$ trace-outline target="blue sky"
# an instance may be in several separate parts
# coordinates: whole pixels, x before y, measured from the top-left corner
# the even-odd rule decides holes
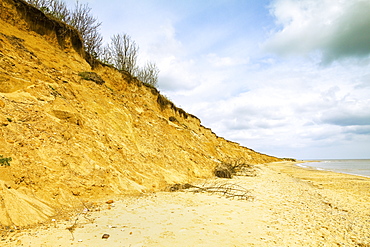
[[[139,62],[143,64],[149,60],[155,62],[161,71],[159,75],[159,89],[178,106],[200,118],[204,126],[209,127],[218,135],[260,152],[280,157],[293,157],[299,159],[350,158],[370,158],[370,14],[370,0],[277,0],[273,1],[255,0],[153,0],[80,0],[81,3],[89,3],[95,16],[102,22],[101,31],[107,43],[113,34],[128,33],[139,46]],[[73,5],[74,0],[67,0],[69,4]]]

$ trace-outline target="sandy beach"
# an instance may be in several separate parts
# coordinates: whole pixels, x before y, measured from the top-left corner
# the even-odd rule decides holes
[[[202,246],[370,246],[370,179],[362,177],[297,167],[292,162],[281,162],[257,166],[257,177],[238,176],[231,179],[219,179],[204,181],[197,183],[236,184],[246,189],[251,197],[246,199],[228,198],[218,193],[195,193],[188,191],[163,192],[111,199],[110,203],[102,202],[77,214],[69,220],[58,219],[50,220],[50,223],[26,230],[11,229],[4,233],[0,246]]]

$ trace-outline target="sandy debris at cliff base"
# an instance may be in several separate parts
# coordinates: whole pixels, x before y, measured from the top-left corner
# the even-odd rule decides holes
[[[370,211],[367,207],[370,198],[358,198],[358,191],[369,188],[370,179],[340,174],[333,174],[350,185],[355,177],[362,183],[356,186],[356,191],[343,193],[342,189],[326,182],[327,172],[322,173],[321,186],[317,185],[318,181],[317,172],[304,169],[298,169],[287,162],[262,166],[258,177],[236,177],[231,180],[217,180],[236,183],[250,190],[255,200],[235,200],[216,195],[204,193],[178,192],[164,192],[135,197],[127,197],[109,204],[103,204],[100,211],[82,213],[69,221],[53,222],[49,225],[18,233],[13,231],[1,244],[5,246],[113,246],[370,246]],[[310,181],[307,177],[310,171],[315,180]],[[300,171],[305,179],[299,179]],[[294,172],[294,177],[288,174]]]

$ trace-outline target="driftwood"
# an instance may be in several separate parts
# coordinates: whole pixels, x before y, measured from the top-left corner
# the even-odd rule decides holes
[[[175,184],[169,187],[169,191],[190,191],[196,193],[200,193],[205,192],[213,194],[218,194],[224,196],[228,198],[234,198],[244,200],[249,200],[254,198],[250,195],[250,191],[237,184],[221,182],[216,180],[215,182],[211,183],[207,183],[199,185],[193,185],[188,183],[184,184]],[[232,178],[232,176],[247,176],[254,177],[258,175],[258,170],[259,168],[251,164],[247,164],[245,160],[243,158],[239,159],[223,162],[219,163],[215,168],[214,172],[215,176],[222,178]]]
[[[78,226],[79,222],[81,216],[87,220],[91,223],[95,222],[94,221],[94,220],[89,218],[89,212],[92,211],[92,208],[88,207],[82,200],[81,202],[83,205],[83,210],[80,212],[76,214],[76,217],[72,225],[71,226],[66,228],[71,234],[73,242],[75,240],[74,235],[75,234],[73,234],[75,230]]]
[[[231,183],[227,183],[216,182],[212,183],[199,185],[186,184],[182,184],[184,185],[178,184],[173,185],[168,189],[171,191],[188,191],[196,193],[201,193],[205,192],[207,193],[216,194],[227,197],[228,198],[233,198],[243,200],[253,200],[253,196],[251,196],[250,191],[239,185]]]

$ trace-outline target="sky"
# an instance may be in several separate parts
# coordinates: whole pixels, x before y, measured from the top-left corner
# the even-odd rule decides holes
[[[290,157],[298,159],[351,159],[370,158],[370,0],[157,0],[80,0],[80,3],[88,3],[93,13],[102,23],[100,30],[106,43],[114,34],[123,33],[129,34],[139,47],[139,63],[154,62],[160,70],[158,89],[178,106],[201,119],[203,125],[211,129],[218,135],[259,152],[279,157]],[[72,6],[76,0],[65,0]]]

